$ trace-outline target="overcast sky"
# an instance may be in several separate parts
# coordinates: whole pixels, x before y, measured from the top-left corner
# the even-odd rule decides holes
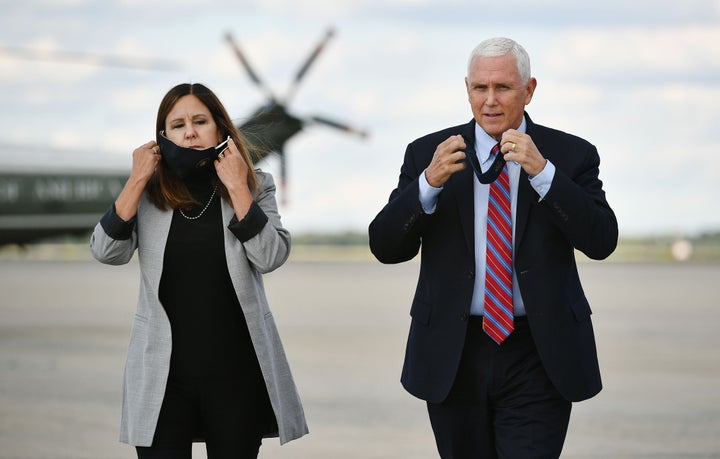
[[[282,98],[297,69],[329,26],[338,32],[314,65],[289,105],[297,116],[322,115],[368,130],[371,136],[365,141],[322,126],[310,126],[287,145],[290,180],[286,195],[289,202],[280,209],[286,226],[292,231],[364,230],[395,187],[406,144],[417,137],[471,119],[463,81],[469,52],[482,39],[501,35],[516,39],[528,50],[538,87],[527,110],[535,122],[579,135],[596,145],[601,155],[601,177],[624,236],[665,233],[679,236],[720,229],[720,29],[720,0],[582,2],[570,0],[484,2],[451,0],[366,0],[331,2],[326,0],[122,1],[47,0],[21,2],[0,0],[0,45],[120,55],[169,60],[178,66],[175,70],[142,70],[69,63],[22,60],[0,53],[0,155],[22,156],[22,150],[7,145],[93,151],[97,163],[128,161],[133,148],[153,138],[154,120],[159,101],[169,88],[180,82],[203,82],[216,92],[239,123],[264,101],[261,93],[253,86],[222,37],[228,30],[236,36],[258,74]],[[278,176],[278,161],[269,160],[260,166]]]

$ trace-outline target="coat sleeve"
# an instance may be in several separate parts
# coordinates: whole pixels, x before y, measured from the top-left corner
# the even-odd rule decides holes
[[[419,198],[419,191],[418,178],[428,165],[418,155],[416,142],[409,144],[406,150],[397,188],[392,191],[388,202],[369,225],[369,242],[371,251],[378,260],[383,263],[400,263],[411,259],[418,254],[421,243],[423,229],[429,216],[424,213]]]
[[[279,267],[286,261],[290,254],[291,240],[290,233],[282,225],[275,196],[276,189],[272,175],[257,170],[258,182],[258,189],[253,203],[247,214],[239,221],[235,215],[227,227],[243,245],[247,257],[252,266],[261,273],[271,272]]]
[[[607,202],[599,175],[600,158],[596,148],[589,143],[585,143],[581,157],[585,158],[571,171],[558,167],[551,186],[542,202],[551,212],[557,225],[574,247],[593,259],[605,259],[616,249],[618,237],[618,226],[615,214]]]
[[[91,236],[90,243],[91,252],[94,258],[102,263],[112,265],[120,265],[128,263],[130,261],[137,246],[136,217],[127,222],[122,220],[116,215],[114,203],[96,226]]]

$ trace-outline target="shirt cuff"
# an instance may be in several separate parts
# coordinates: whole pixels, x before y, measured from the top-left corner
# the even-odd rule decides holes
[[[111,238],[117,240],[126,240],[131,238],[136,222],[136,215],[134,216],[128,221],[123,220],[117,215],[114,202],[113,204],[101,218],[100,223],[106,234]]]
[[[550,189],[554,176],[556,169],[553,163],[546,159],[546,164],[544,168],[540,173],[535,176],[530,178],[530,183],[540,197],[540,200],[544,199],[545,196]]]
[[[437,201],[437,197],[443,189],[443,187],[434,187],[429,184],[426,178],[425,170],[420,174],[419,181],[419,199],[424,212],[427,214],[431,214],[435,212]]]
[[[257,203],[254,200],[249,210],[242,220],[238,220],[236,215],[234,215],[227,228],[235,235],[237,239],[244,243],[260,233],[268,221],[268,217]]]

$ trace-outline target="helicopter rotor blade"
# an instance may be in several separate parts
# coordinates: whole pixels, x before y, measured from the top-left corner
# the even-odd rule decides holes
[[[287,165],[286,156],[284,150],[279,150],[277,153],[280,159],[280,179],[281,201],[281,205],[285,206],[288,204],[287,191]]]
[[[354,128],[345,124],[322,117],[314,116],[310,118],[313,122],[321,124],[341,130],[348,133],[356,135],[362,138],[367,138],[368,136],[367,131]]]
[[[224,37],[233,50],[236,56],[241,63],[244,69],[254,84],[270,99],[274,101],[276,99],[272,91],[266,86],[253,69],[231,33],[227,32]]]
[[[327,44],[335,35],[335,31],[333,28],[329,28],[323,37],[313,50],[310,55],[299,69],[292,84],[289,89],[287,94],[284,99],[286,103],[294,96],[300,83],[304,78],[307,72]]]

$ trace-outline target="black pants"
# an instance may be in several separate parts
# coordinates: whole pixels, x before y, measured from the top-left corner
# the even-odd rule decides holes
[[[169,379],[154,437],[152,447],[136,447],[138,459],[190,459],[192,454],[192,440],[205,439],[208,459],[255,459],[258,455],[263,433],[268,432],[268,423],[274,421],[267,394],[262,378],[246,378],[240,381],[235,377],[213,378],[192,382]]]
[[[550,381],[542,365],[533,341],[526,318],[516,318],[515,331],[499,346],[482,331],[482,317],[474,317],[470,319],[462,358],[455,382],[447,399],[440,404],[428,403],[428,410],[439,453],[443,459],[487,458],[492,459],[547,459],[560,457],[569,422],[571,403],[561,396]]]

